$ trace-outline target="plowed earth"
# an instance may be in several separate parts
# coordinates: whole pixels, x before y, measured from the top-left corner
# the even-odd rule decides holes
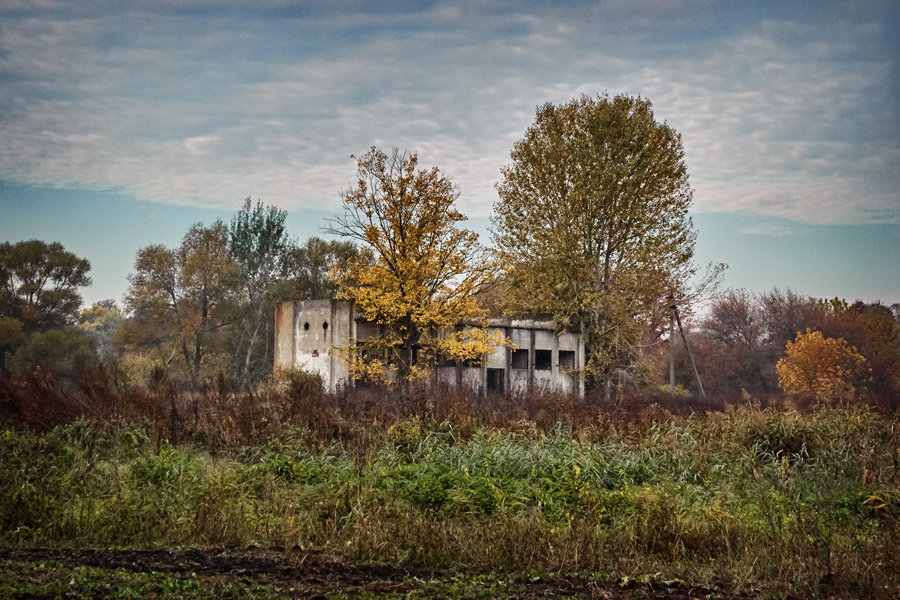
[[[411,593],[417,597],[443,597],[439,582],[453,577],[454,573],[411,568],[400,568],[378,564],[356,564],[343,562],[323,553],[297,549],[284,551],[252,548],[237,550],[111,550],[89,549],[0,549],[0,572],[51,561],[70,567],[95,567],[105,569],[122,569],[137,573],[166,573],[187,577],[200,576],[234,578],[248,577],[263,585],[277,587],[282,595],[293,598],[323,598],[342,594],[350,597],[388,595],[404,596]],[[637,583],[595,580],[577,577],[511,577],[502,584],[502,590],[492,589],[502,597],[519,599],[582,598],[613,600],[684,600],[688,599],[745,600],[759,597],[748,593],[688,585],[678,582]]]

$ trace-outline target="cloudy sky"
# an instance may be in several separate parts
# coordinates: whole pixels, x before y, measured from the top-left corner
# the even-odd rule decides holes
[[[422,164],[437,165],[460,186],[460,207],[486,239],[499,171],[542,103],[563,103],[581,94],[623,93],[650,98],[657,116],[682,133],[693,187],[698,261],[729,263],[725,285],[760,290],[789,287],[811,295],[900,302],[900,4],[894,1],[753,1],[621,0],[592,2],[464,1],[357,2],[211,1],[0,0],[0,240],[53,239],[92,261],[94,282],[85,299],[120,298],[137,249],[151,243],[175,244],[192,223],[230,217],[248,195],[288,210],[291,233],[301,239],[318,233],[324,218],[340,210],[339,191],[354,180],[354,155],[374,146],[417,150]]]

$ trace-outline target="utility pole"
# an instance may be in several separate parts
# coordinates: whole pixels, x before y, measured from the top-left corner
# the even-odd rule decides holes
[[[677,309],[677,305],[674,301],[674,296],[668,296],[668,300],[672,301],[670,308],[673,314],[670,317],[670,326],[672,317],[673,317],[678,326],[679,331],[685,348],[688,354],[691,364],[699,389],[701,397],[705,398],[706,396],[692,353],[686,339]],[[670,345],[670,350],[673,354],[670,354],[670,389],[674,395],[674,347]],[[671,332],[670,337],[674,334],[674,330],[670,329]]]
[[[674,396],[675,390],[675,347],[674,343],[675,339],[675,328],[674,309],[670,314],[670,326],[669,331],[670,333],[668,342],[669,344],[669,372],[670,394]],[[670,295],[669,300],[673,299]]]

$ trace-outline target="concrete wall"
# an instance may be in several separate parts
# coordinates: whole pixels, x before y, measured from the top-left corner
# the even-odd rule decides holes
[[[349,371],[345,363],[338,355],[336,348],[349,346],[355,338],[355,323],[352,304],[346,301],[309,300],[292,303],[283,303],[276,308],[275,368],[288,369],[295,368],[317,373],[322,377],[324,388],[332,392],[349,383]]]
[[[490,332],[500,332],[515,345],[517,349],[501,346],[486,356],[480,366],[443,365],[436,368],[435,379],[453,385],[463,385],[476,390],[519,393],[533,389],[584,394],[584,386],[577,374],[584,366],[585,354],[581,335],[573,331],[558,332],[552,321],[527,319],[491,319],[488,326]],[[310,300],[293,303],[286,303],[276,307],[275,368],[298,368],[319,374],[327,391],[332,392],[351,383],[346,365],[335,349],[350,346],[355,340],[378,334],[378,326],[358,319],[351,303],[347,301]]]
[[[294,303],[282,303],[275,306],[275,332],[274,355],[274,364],[276,370],[286,370],[294,367],[294,357],[293,353],[294,343]]]

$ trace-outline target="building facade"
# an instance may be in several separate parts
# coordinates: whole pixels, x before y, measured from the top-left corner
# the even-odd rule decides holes
[[[501,333],[513,343],[515,347],[501,346],[483,357],[478,366],[442,362],[436,367],[433,375],[437,380],[451,385],[464,386],[486,393],[515,393],[536,390],[584,394],[584,384],[578,375],[585,366],[584,342],[580,332],[572,330],[559,332],[553,321],[548,319],[501,318],[488,320],[488,328],[491,333]],[[331,393],[352,384],[348,367],[336,349],[351,347],[358,341],[378,334],[378,326],[358,316],[351,301],[335,300],[308,300],[277,305],[275,319],[275,369],[300,369],[318,374],[322,378],[324,390]]]

